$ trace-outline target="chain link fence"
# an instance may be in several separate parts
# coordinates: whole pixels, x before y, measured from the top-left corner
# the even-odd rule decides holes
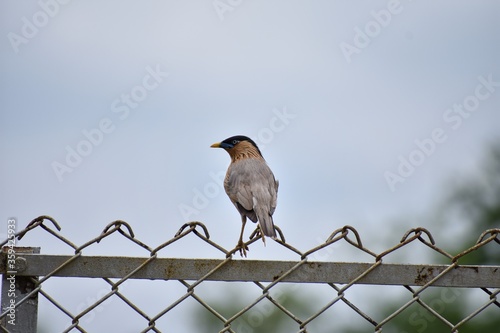
[[[235,260],[236,249],[226,249],[211,240],[206,226],[199,222],[193,222],[183,225],[173,238],[156,247],[151,247],[136,238],[130,224],[120,220],[109,223],[99,236],[81,245],[77,245],[62,235],[60,225],[50,216],[40,216],[29,223],[25,229],[11,235],[0,244],[2,248],[0,268],[3,275],[2,286],[2,310],[0,316],[0,329],[4,332],[37,333],[38,300],[42,298],[58,310],[58,315],[71,322],[62,332],[87,332],[83,319],[112,297],[120,299],[122,305],[131,308],[144,322],[142,332],[163,332],[172,330],[159,324],[161,318],[187,300],[195,300],[221,324],[222,332],[245,333],[234,323],[262,302],[268,302],[294,323],[295,332],[313,332],[308,328],[318,317],[329,315],[325,312],[338,303],[342,303],[354,311],[351,322],[361,321],[373,328],[373,332],[380,332],[393,320],[411,306],[418,306],[434,320],[438,320],[452,332],[457,332],[464,324],[477,320],[477,316],[487,310],[500,316],[500,304],[497,298],[500,291],[500,265],[459,265],[461,258],[492,243],[493,251],[498,251],[500,229],[489,229],[480,234],[475,245],[455,255],[450,254],[436,245],[430,232],[422,227],[407,231],[398,244],[380,253],[376,253],[364,247],[359,232],[351,226],[345,226],[334,231],[322,244],[304,252],[286,242],[281,232],[277,243],[296,255],[298,259],[290,261]],[[257,297],[231,315],[223,314],[208,300],[199,295],[196,288],[209,281],[236,281],[256,285],[261,291]],[[69,278],[100,278],[109,286],[106,291],[90,304],[75,311],[64,306],[64,302],[43,289],[45,284],[56,277]],[[154,313],[143,309],[127,296],[123,286],[125,281],[137,279],[178,281],[183,294]],[[407,301],[387,316],[379,318],[362,309],[369,300],[360,301],[349,299],[347,293],[354,285],[399,286],[407,291]],[[298,315],[275,295],[276,285],[285,283],[326,285],[331,291],[331,299],[306,317]],[[446,318],[437,307],[422,296],[430,288],[466,288],[480,290],[481,294],[470,313],[456,322]],[[160,257],[159,252],[192,233],[202,241],[220,252],[221,259],[181,259]],[[382,262],[386,256],[414,242],[420,243],[438,253],[448,264],[435,265],[391,264]],[[149,257],[87,256],[83,252],[116,232],[132,243],[148,251]],[[35,229],[43,229],[58,241],[72,248],[74,255],[44,255],[39,248],[13,247],[15,238],[20,239]],[[315,253],[339,242],[344,242],[372,257],[373,261],[362,263],[313,261]],[[246,244],[256,242],[260,237],[253,237]]]

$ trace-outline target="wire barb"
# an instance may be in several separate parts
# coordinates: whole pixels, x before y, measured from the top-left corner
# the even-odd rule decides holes
[[[408,238],[411,234],[415,234],[414,238],[417,238],[423,242],[428,242],[421,238],[422,233],[426,234],[429,240],[430,244],[435,245],[435,242],[433,237],[430,232],[427,229],[420,227],[416,228],[414,228],[406,232],[402,238],[400,242],[401,243],[405,243]]]
[[[19,240],[21,240],[27,232],[41,225],[42,225],[46,228],[49,228],[43,225],[44,220],[49,220],[55,227],[58,231],[61,231],[61,228],[57,222],[51,217],[46,215],[42,215],[34,219],[27,225],[25,229],[18,233],[17,238]]]
[[[476,244],[479,244],[484,241],[485,237],[488,235],[490,236],[488,237],[493,237],[493,239],[496,243],[500,244],[500,240],[498,237],[500,234],[500,228],[495,228],[493,229],[489,229],[483,232],[480,236]]]
[[[188,226],[191,229],[186,233],[193,232],[198,235],[200,235],[199,234],[196,229],[197,225],[198,226],[202,228],[204,233],[204,237],[209,240],[210,236],[207,227],[202,223],[198,221],[192,221],[194,222],[189,222],[184,224],[177,232],[174,237],[179,237]]]
[[[106,234],[111,227],[116,227],[118,232],[124,234],[124,232],[121,228],[121,226],[125,226],[127,228],[128,234],[131,238],[135,238],[134,233],[131,226],[126,222],[121,220],[116,220],[107,225],[103,230],[101,234]]]

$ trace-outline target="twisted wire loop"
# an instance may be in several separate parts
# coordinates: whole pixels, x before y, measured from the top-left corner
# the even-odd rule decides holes
[[[207,227],[202,222],[196,221],[183,224],[172,238],[154,247],[148,245],[137,239],[130,224],[121,220],[111,222],[94,238],[78,246],[62,235],[60,225],[51,216],[39,216],[31,221],[25,228],[13,235],[19,239],[38,230],[42,230],[70,248],[74,253],[42,273],[30,278],[34,288],[21,299],[16,300],[16,307],[21,308],[35,295],[41,296],[72,322],[63,332],[86,332],[84,318],[110,298],[118,299],[131,309],[146,323],[141,332],[163,332],[157,321],[188,299],[192,299],[210,313],[223,326],[219,332],[239,333],[234,322],[243,319],[261,302],[269,303],[295,324],[298,333],[305,333],[309,324],[323,316],[338,303],[342,303],[351,309],[359,319],[372,326],[375,333],[380,331],[398,315],[413,305],[419,306],[453,332],[458,332],[459,328],[471,321],[486,309],[500,310],[498,283],[477,286],[484,294],[484,302],[457,322],[453,322],[423,298],[423,294],[432,287],[447,287],[442,281],[453,281],[448,277],[462,267],[459,263],[461,258],[490,244],[500,244],[500,228],[483,231],[473,246],[453,255],[438,247],[430,231],[424,228],[414,228],[406,232],[397,244],[379,253],[374,252],[364,246],[360,233],[352,226],[346,225],[333,231],[323,243],[305,251],[300,250],[286,241],[282,231],[276,227],[279,236],[275,242],[297,257],[294,261],[286,262],[286,267],[271,277],[258,280],[238,277],[227,280],[224,274],[235,269],[243,269],[245,264],[274,264],[270,261],[235,260],[234,255],[239,248],[226,249],[212,240]],[[42,287],[46,281],[57,276],[74,276],[68,273],[88,257],[82,255],[86,249],[116,235],[147,251],[148,256],[140,258],[129,258],[134,264],[129,264],[121,270],[122,274],[118,276],[98,275],[110,289],[84,308],[71,311],[64,306],[63,302]],[[171,277],[166,273],[156,279],[171,280],[186,291],[180,296],[153,313],[140,308],[121,287],[130,279],[144,279],[148,272],[157,269],[160,251],[191,235],[221,253],[221,258],[205,261],[198,275],[189,278]],[[370,314],[365,302],[356,304],[347,292],[359,284],[390,285],[396,283],[379,279],[374,282],[369,282],[388,265],[383,263],[384,257],[414,242],[424,245],[448,260],[449,264],[431,270],[427,265],[419,266],[418,275],[413,284],[397,283],[408,293],[409,299],[384,318]],[[199,294],[197,287],[207,281],[242,281],[256,287],[260,294],[230,316],[219,312],[214,305]],[[319,251],[330,247],[343,242],[373,258],[373,262],[363,263],[333,263],[353,266],[346,280],[334,282],[327,277],[314,282],[311,277],[312,267],[321,267],[316,260]],[[324,300],[314,312],[307,317],[297,315],[277,297],[276,286],[285,283],[323,283],[332,296]],[[9,310],[2,309],[0,316],[0,330],[8,332],[4,322]],[[245,245],[249,246],[260,239],[259,231],[254,231]],[[476,271],[485,266],[472,266]],[[8,239],[0,243],[2,247],[8,243]],[[6,270],[4,262],[3,275]]]

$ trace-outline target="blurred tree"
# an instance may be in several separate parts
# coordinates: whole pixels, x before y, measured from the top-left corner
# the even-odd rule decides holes
[[[500,228],[500,142],[491,148],[485,162],[481,165],[479,174],[457,182],[438,209],[435,219],[445,224],[444,230],[453,230],[459,223],[463,222],[467,224],[465,235],[462,239],[454,239],[450,249],[446,249],[448,253],[455,255],[474,245],[483,231],[495,228]],[[424,292],[421,297],[437,312],[452,323],[458,323],[487,300],[487,294],[483,291],[460,288],[439,288]],[[414,332],[422,333],[449,332],[449,327],[420,305],[414,304],[390,322],[387,332],[407,333]],[[459,328],[459,333],[499,332],[500,322],[499,308],[493,305],[476,317],[472,319]],[[500,261],[500,253],[498,243],[490,242],[489,244],[460,258],[459,263],[463,265],[469,264],[480,265],[498,265]],[[392,313],[401,305],[395,305],[386,310],[385,315]],[[436,255],[437,260],[449,263],[447,259],[440,255]]]
[[[264,299],[239,317],[231,324],[231,328],[238,333],[264,332],[283,333],[295,332],[299,330],[299,325],[281,310],[269,301]],[[285,290],[281,289],[271,297],[280,304],[290,311],[296,316],[301,319],[306,318],[311,315],[308,310],[308,304],[315,300],[304,300],[296,293],[291,290]],[[215,300],[209,300],[208,303],[218,312],[227,318],[229,318],[248,305],[251,301],[244,301],[242,291],[232,290],[222,298]],[[210,333],[219,332],[223,327],[223,323],[207,310],[201,306],[196,311],[194,317],[196,321],[197,332],[202,333]]]
[[[477,241],[480,232],[494,228],[500,228],[500,142],[492,147],[481,170],[479,175],[472,179],[469,179],[460,184],[457,190],[449,196],[448,202],[450,211],[456,211],[459,215],[464,217],[468,222],[469,230],[467,239],[462,242],[455,243],[457,252],[463,250],[463,244],[473,244]],[[479,251],[475,251],[459,260],[461,264],[499,264],[500,260],[500,253],[496,247],[489,246]]]
[[[465,179],[453,187],[435,214],[435,218],[445,225],[445,230],[455,228],[457,222],[453,216],[459,216],[462,222],[466,221],[468,230],[462,239],[455,239],[452,244],[452,248],[446,251],[452,254],[458,254],[466,248],[475,244],[481,232],[494,228],[500,228],[500,143],[492,148],[478,176]],[[473,299],[480,295],[479,305],[487,301],[487,294],[480,290],[474,290],[475,294],[463,288],[428,288],[421,296],[425,303],[431,306],[438,313],[452,323],[458,323],[478,307]],[[233,322],[232,327],[237,333],[267,332],[297,332],[297,324],[271,303],[264,305],[258,305]],[[414,304],[394,318],[382,329],[389,333],[425,333],[450,332],[449,327],[419,304]],[[493,305],[486,310],[460,327],[460,333],[499,332],[500,318],[497,306]],[[498,265],[500,261],[500,254],[497,243],[492,242],[486,246],[465,256],[459,260],[459,264],[491,264]],[[210,303],[227,318],[248,305],[235,292]],[[278,301],[300,318],[307,318],[310,314],[307,310],[308,304],[315,303],[314,299],[302,299],[292,292],[288,292]],[[203,307],[199,307],[194,316],[199,333],[211,333],[220,331],[223,327],[222,323]],[[382,310],[382,314],[376,318],[386,318],[408,300],[408,294],[404,301]],[[350,323],[349,327],[341,331],[345,333],[361,333],[356,317]],[[439,261],[444,259],[440,254],[435,260]],[[326,329],[321,332],[330,331]]]

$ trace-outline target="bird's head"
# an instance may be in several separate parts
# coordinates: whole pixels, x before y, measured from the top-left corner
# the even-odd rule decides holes
[[[226,139],[221,142],[215,143],[210,146],[213,148],[222,148],[226,150],[230,155],[234,159],[241,155],[248,157],[258,157],[262,158],[262,155],[257,145],[253,140],[248,137],[242,135],[238,135]],[[255,154],[257,156],[251,156]]]

